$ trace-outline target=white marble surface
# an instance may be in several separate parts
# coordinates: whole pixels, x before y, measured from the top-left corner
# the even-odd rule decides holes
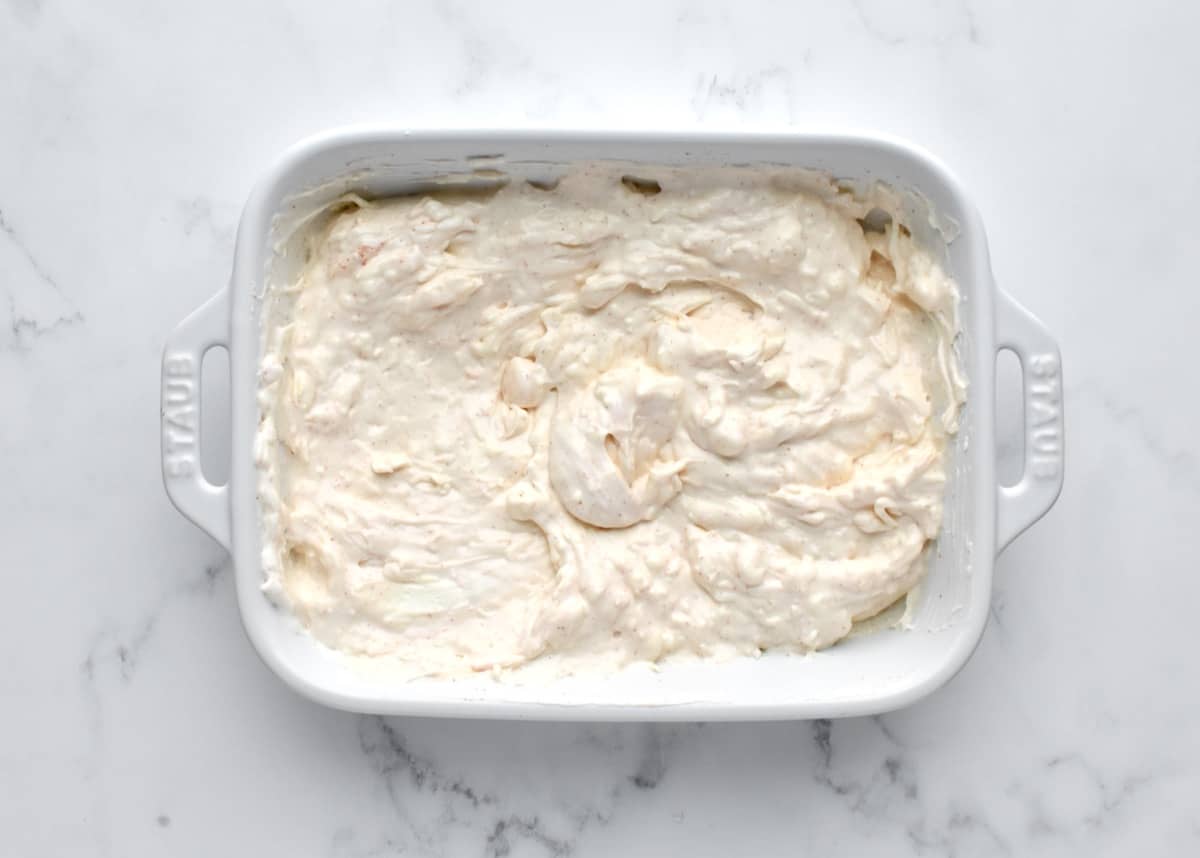
[[[0,853],[13,856],[416,855],[1200,855],[1200,698],[1194,613],[1200,601],[1200,385],[1196,373],[1200,172],[1198,5],[1180,2],[1019,4],[945,0],[778,3],[605,2],[569,11],[569,4],[187,3],[4,0],[0,7],[0,525],[5,612],[0,627]],[[227,278],[238,211],[256,174],[294,138],[336,123],[386,119],[421,125],[736,126],[745,123],[866,125],[913,138],[944,157],[972,190],[988,224],[997,279],[1057,332],[1065,358],[1069,472],[1060,504],[998,560],[994,618],[973,661],[946,689],[911,709],[877,719],[761,725],[577,726],[385,720],[329,712],[293,696],[261,666],[239,628],[226,556],[170,507],[161,487],[157,449],[158,357],[166,331]]]

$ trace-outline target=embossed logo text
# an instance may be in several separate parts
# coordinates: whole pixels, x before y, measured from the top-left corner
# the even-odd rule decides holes
[[[192,356],[187,354],[168,354],[164,361],[163,388],[163,440],[164,472],[171,477],[187,477],[196,473],[198,441],[197,386],[195,362]]]
[[[1054,354],[1034,354],[1029,361],[1029,371],[1031,379],[1026,395],[1028,414],[1029,434],[1027,456],[1030,473],[1036,478],[1050,480],[1057,479],[1061,468],[1063,444],[1061,434],[1061,382],[1059,360]]]

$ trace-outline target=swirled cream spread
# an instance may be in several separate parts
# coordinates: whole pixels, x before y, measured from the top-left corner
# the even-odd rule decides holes
[[[347,204],[312,236],[308,261],[297,280],[272,286],[260,382],[259,460],[267,584],[323,643],[348,653],[389,659],[409,675],[451,676],[551,663],[556,673],[603,670],[672,657],[726,657],[774,648],[803,652],[832,644],[915,587],[941,523],[947,437],[954,432],[963,391],[953,350],[957,296],[954,282],[899,224],[871,210],[881,202],[841,192],[830,181],[749,170],[643,169],[651,178],[631,179],[612,166],[584,165],[550,187],[515,181],[489,195],[442,194]]]

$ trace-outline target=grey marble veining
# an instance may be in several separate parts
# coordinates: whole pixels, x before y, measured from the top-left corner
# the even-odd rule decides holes
[[[605,856],[610,855],[1103,856],[1200,854],[1200,684],[1196,683],[1194,606],[1200,602],[1200,402],[1195,367],[1198,235],[1191,223],[1200,182],[1200,114],[1185,96],[1200,73],[1196,4],[1001,4],[982,0],[824,3],[611,2],[595,7],[457,2],[268,5],[10,0],[0,4],[0,515],[6,582],[0,800],[1,855]],[[425,126],[742,127],[870,127],[913,139],[945,158],[972,192],[985,217],[997,280],[1045,321],[1062,343],[1066,381],[1067,485],[1056,509],[998,559],[990,625],[971,663],[949,686],[915,707],[876,718],[777,724],[572,725],[385,719],[328,711],[295,697],[256,658],[239,625],[228,557],[167,504],[158,463],[158,359],[166,331],[228,279],[238,212],[256,176],[285,144],[330,125],[371,119]]]

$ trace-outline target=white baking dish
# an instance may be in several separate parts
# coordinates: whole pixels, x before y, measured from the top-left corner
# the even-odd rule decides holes
[[[168,494],[180,510],[232,552],[238,599],[247,633],[264,661],[289,684],[310,698],[342,709],[389,714],[599,720],[691,720],[837,717],[881,712],[910,703],[942,685],[966,662],[981,636],[988,611],[994,556],[1048,510],[1062,489],[1063,465],[1060,359],[1057,346],[1039,322],[994,285],[981,221],[954,178],[937,161],[907,145],[883,138],[824,134],[634,134],[542,132],[420,132],[386,127],[339,130],[306,141],[287,151],[252,193],[240,222],[232,283],[182,322],[169,338],[163,357],[163,472]],[[921,241],[945,248],[947,262],[963,293],[961,355],[969,383],[969,402],[954,449],[943,530],[929,572],[910,613],[910,625],[857,636],[809,657],[768,654],[762,658],[628,670],[615,676],[566,678],[549,685],[524,686],[487,679],[396,682],[368,672],[310,637],[287,612],[272,605],[261,592],[260,537],[253,444],[259,417],[256,396],[261,295],[267,278],[297,264],[281,238],[302,218],[348,190],[376,196],[406,191],[451,174],[546,179],[573,161],[612,160],[654,164],[780,164],[813,168],[853,182],[881,180],[906,193],[907,223]],[[232,385],[232,466],[229,484],[217,487],[206,480],[199,469],[199,378],[202,355],[213,346],[229,348]],[[996,485],[993,436],[995,362],[999,348],[1015,351],[1023,369],[1026,457],[1023,478],[1011,488]]]

